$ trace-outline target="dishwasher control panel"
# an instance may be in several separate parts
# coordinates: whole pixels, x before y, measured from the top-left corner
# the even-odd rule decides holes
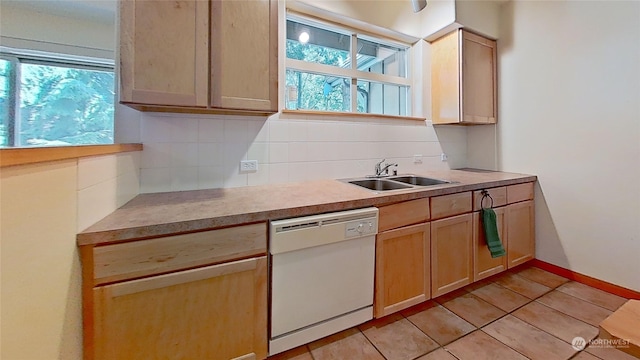
[[[377,223],[375,217],[370,219],[358,220],[349,222],[345,224],[345,237],[348,238],[357,237],[377,233]]]

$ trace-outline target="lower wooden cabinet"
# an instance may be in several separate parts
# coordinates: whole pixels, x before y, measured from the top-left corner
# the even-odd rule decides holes
[[[209,359],[218,360],[241,359],[264,359],[267,355],[267,289],[268,285],[267,246],[267,222],[258,223],[177,235],[108,244],[88,244],[80,246],[83,276],[83,356],[85,360],[102,359],[109,360],[132,359]]]
[[[506,209],[508,249],[507,250],[508,264],[508,268],[514,267],[534,258],[535,254],[535,231],[534,208],[534,200],[530,200],[508,205]]]
[[[480,212],[474,212],[473,215],[473,275],[473,281],[477,281],[507,270],[507,255],[496,258],[492,258],[487,246],[484,234],[484,230]],[[494,208],[496,215],[497,225],[499,236],[505,249],[508,250],[508,243],[506,226],[507,222],[505,218],[506,212],[506,207]]]
[[[95,359],[217,359],[224,360],[240,358],[245,359],[264,359],[267,353],[267,261],[265,256],[254,258],[97,287],[93,291],[95,328],[94,333]]]
[[[430,299],[430,248],[429,244],[430,230],[430,223],[421,223],[379,233],[377,237],[376,252],[375,313],[376,318],[390,314]]]
[[[431,293],[432,297],[436,297],[467,285],[473,281],[473,228],[472,213],[456,216],[431,222],[431,270],[432,274]]]

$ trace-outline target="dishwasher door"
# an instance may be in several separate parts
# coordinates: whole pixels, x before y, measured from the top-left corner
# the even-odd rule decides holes
[[[377,208],[364,209],[272,222],[270,251],[272,256],[271,290],[271,314],[270,351],[271,355],[303,344],[367,321],[373,317],[373,302],[375,251],[375,235],[377,231]]]

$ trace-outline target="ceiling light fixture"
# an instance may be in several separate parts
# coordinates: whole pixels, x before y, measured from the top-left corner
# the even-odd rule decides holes
[[[425,0],[411,0],[412,5],[413,7],[413,11],[416,13],[424,9],[427,5],[427,1]]]

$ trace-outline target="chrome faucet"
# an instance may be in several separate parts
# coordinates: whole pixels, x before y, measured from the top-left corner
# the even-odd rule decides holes
[[[396,166],[397,168],[398,164],[396,163],[386,163],[383,167],[382,164],[386,159],[383,159],[375,165],[375,177],[384,177],[389,176],[388,172],[390,167],[392,166]]]

